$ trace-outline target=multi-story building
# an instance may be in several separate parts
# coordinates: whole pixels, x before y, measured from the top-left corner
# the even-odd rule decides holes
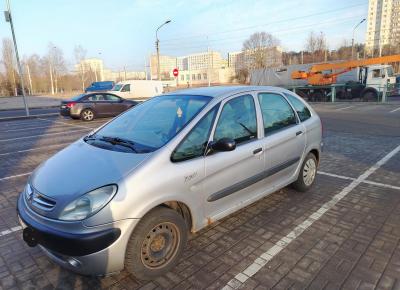
[[[173,78],[172,73],[173,69],[177,68],[181,71],[198,70],[207,69],[211,69],[220,68],[225,66],[224,60],[222,58],[220,53],[215,51],[211,51],[209,52],[205,52],[187,55],[188,56],[172,57],[173,56],[160,55],[160,72],[162,79],[168,79]],[[150,59],[151,69],[151,75],[153,79],[157,78],[157,55],[152,55]]]
[[[160,55],[160,73],[162,77],[162,79],[169,79],[172,77],[172,73],[173,69],[177,67],[177,58],[172,56],[162,55]],[[151,75],[152,79],[157,79],[157,65],[158,67],[157,55],[151,55],[150,59],[150,63]]]
[[[104,65],[102,60],[97,58],[89,58],[83,60],[79,63],[75,65],[75,70],[81,74],[93,74],[95,80],[98,81],[103,81],[104,79]]]
[[[278,46],[276,47],[268,48],[242,51],[232,52],[228,53],[228,66],[236,69],[236,70],[244,68],[250,69],[254,68],[258,68],[258,66],[265,67],[274,67],[282,65],[282,49]]]
[[[366,49],[368,53],[373,54],[375,50],[379,55],[382,53],[382,49],[386,46],[400,46],[400,0],[369,0],[367,23],[366,42]]]

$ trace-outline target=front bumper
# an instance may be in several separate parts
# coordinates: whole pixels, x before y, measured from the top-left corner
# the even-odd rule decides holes
[[[104,225],[93,227],[85,227],[82,222],[81,230],[66,231],[48,225],[55,222],[53,221],[46,223],[46,219],[38,215],[28,208],[22,194],[21,194],[18,200],[17,210],[21,225],[23,226],[23,239],[30,247],[38,245],[50,259],[63,267],[78,273],[86,275],[103,275],[122,270],[124,266],[126,247],[131,234],[138,221],[137,219],[128,219],[119,221]],[[61,225],[66,222],[60,222]]]

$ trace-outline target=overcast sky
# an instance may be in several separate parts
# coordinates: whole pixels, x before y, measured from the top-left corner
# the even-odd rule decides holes
[[[282,47],[286,50],[300,50],[304,48],[305,40],[310,31],[325,33],[330,48],[334,49],[346,39],[350,44],[353,26],[367,16],[368,0],[349,0],[280,0],[248,1],[242,0],[177,0],[173,1],[151,0],[10,0],[20,53],[26,56],[35,53],[42,55],[46,53],[49,42],[62,49],[70,68],[74,62],[73,49],[78,43],[87,49],[87,57],[99,57],[103,59],[107,68],[121,69],[125,64],[129,70],[143,70],[144,58],[155,52],[155,30],[164,20],[171,19],[171,23],[162,28],[159,33],[161,54],[182,55],[197,52],[206,51],[208,45],[214,50],[220,50],[225,57],[227,52],[241,50],[243,41],[253,32],[262,31],[270,32],[280,40]],[[1,14],[0,23],[0,38],[11,37],[10,28]],[[356,42],[363,42],[365,38],[366,22],[357,29]],[[6,0],[1,0],[4,7]]]

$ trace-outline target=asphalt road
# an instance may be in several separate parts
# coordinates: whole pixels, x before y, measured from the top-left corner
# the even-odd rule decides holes
[[[89,123],[58,117],[44,117],[27,120],[4,121],[0,123],[0,289],[99,289],[240,289],[398,289],[400,285],[400,114],[399,105],[315,104],[315,108],[323,120],[324,128],[324,147],[316,183],[309,192],[299,193],[289,187],[282,189],[192,235],[181,261],[171,272],[151,281],[140,281],[125,271],[106,278],[84,277],[65,270],[55,265],[37,248],[30,248],[23,242],[15,210],[17,197],[22,190],[30,173],[42,162],[72,142],[109,119],[100,119]]]

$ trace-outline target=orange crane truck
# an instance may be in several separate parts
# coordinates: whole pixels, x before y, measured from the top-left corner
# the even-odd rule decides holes
[[[341,99],[345,99],[360,98],[366,101],[377,100],[384,90],[388,90],[396,84],[396,78],[393,74],[393,67],[388,63],[400,62],[400,55],[391,55],[387,56],[366,59],[345,61],[341,62],[313,64],[307,71],[299,70],[295,70],[291,72],[291,78],[297,80],[306,80],[308,85],[313,88],[311,90],[301,89],[298,93],[305,95],[310,99],[315,101],[326,100],[332,93],[332,85],[337,84],[338,76],[356,70],[357,79],[348,80],[343,86],[338,84],[335,88],[336,98]]]

